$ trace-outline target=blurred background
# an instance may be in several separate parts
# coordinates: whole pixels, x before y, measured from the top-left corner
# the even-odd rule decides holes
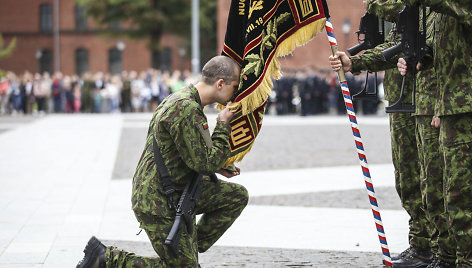
[[[177,0],[160,1],[154,0],[25,0],[21,1],[0,0],[0,114],[93,113],[137,112],[152,112],[162,99],[185,84],[197,81],[201,65],[215,55],[220,54],[224,41],[230,0],[195,0],[191,1]],[[275,83],[266,113],[279,115],[288,114],[310,115],[315,114],[341,114],[345,112],[343,100],[337,89],[336,75],[330,71],[327,57],[331,54],[326,35],[321,33],[305,46],[296,49],[293,54],[281,59],[283,78]],[[358,43],[356,33],[361,15],[365,12],[361,0],[330,0],[329,4],[340,49],[344,50]],[[356,109],[365,114],[382,114],[382,93],[377,100],[355,101]],[[349,77],[351,93],[359,92],[366,83],[365,76]],[[374,87],[375,81],[371,78],[368,83]],[[240,5],[248,4],[240,0]],[[379,83],[381,88],[381,73]]]

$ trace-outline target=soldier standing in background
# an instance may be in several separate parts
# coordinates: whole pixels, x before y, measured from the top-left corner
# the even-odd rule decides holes
[[[77,267],[93,267],[103,265],[110,267],[198,267],[198,252],[204,252],[210,248],[232,224],[240,214],[248,202],[248,192],[243,186],[221,180],[211,181],[208,176],[204,176],[201,182],[201,195],[193,216],[193,232],[183,232],[180,239],[179,258],[173,257],[170,249],[163,244],[175,220],[176,210],[168,207],[174,202],[166,197],[162,180],[157,170],[154,156],[153,143],[154,137],[171,178],[171,186],[176,190],[174,200],[178,200],[185,186],[196,172],[205,175],[212,175],[215,171],[229,178],[239,174],[239,170],[229,171],[221,168],[230,154],[229,141],[231,129],[229,122],[234,115],[227,107],[218,114],[216,126],[211,137],[208,127],[207,119],[203,112],[203,106],[217,102],[225,106],[238,88],[240,68],[232,59],[224,56],[215,56],[202,69],[202,81],[177,91],[165,99],[156,110],[150,124],[145,148],[133,178],[132,207],[141,228],[145,230],[155,250],[160,258],[138,256],[113,247],[106,247],[96,238],[92,237],[84,250],[85,256]],[[195,225],[195,214],[203,214],[198,223]]]
[[[409,241],[410,247],[397,256],[392,257],[394,267],[425,267],[433,261],[431,245],[431,231],[434,227],[426,215],[422,201],[419,159],[416,141],[415,128],[415,117],[407,113],[391,113],[390,118],[390,127],[392,147],[392,158],[395,170],[395,186],[403,207],[410,216],[409,225]],[[394,27],[387,37],[386,42],[373,49],[365,51],[363,55],[348,57],[344,52],[338,52],[337,57],[329,56],[334,71],[341,69],[341,60],[344,70],[358,73],[363,70],[374,71],[385,70],[384,85],[386,99],[391,103],[399,98],[402,77],[395,67],[395,61],[387,62],[381,52],[397,43],[399,39]],[[394,20],[405,5],[399,0],[371,0],[364,2],[368,11],[388,20]],[[405,96],[412,96],[411,80],[409,85],[405,85],[405,89],[411,89],[405,92]]]
[[[472,45],[472,1],[457,1],[445,0],[441,1],[417,0],[403,0],[407,3],[412,5],[419,4],[427,6],[432,10],[441,14],[434,18],[434,30],[433,43],[434,67],[437,73],[436,81],[439,91],[437,98],[435,113],[440,119],[433,122],[436,126],[440,126],[439,133],[439,139],[442,156],[443,177],[447,224],[448,229],[456,244],[456,267],[472,267],[472,152],[472,67],[471,63]],[[401,73],[406,75],[406,62],[400,58],[398,66]],[[451,267],[451,265],[440,261],[434,267]]]

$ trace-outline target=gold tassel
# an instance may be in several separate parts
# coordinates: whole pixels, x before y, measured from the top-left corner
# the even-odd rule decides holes
[[[266,101],[271,92],[273,85],[271,77],[273,77],[278,80],[281,76],[280,67],[280,63],[277,57],[282,57],[291,53],[296,47],[305,45],[307,43],[323,30],[325,25],[326,19],[321,19],[304,26],[299,29],[287,39],[280,43],[271,62],[270,62],[265,74],[258,88],[242,100],[236,103],[233,103],[230,107],[233,111],[237,111],[240,107],[244,116],[257,108]],[[223,105],[217,105],[217,108],[224,109]]]
[[[255,90],[242,100],[231,105],[230,109],[235,112],[241,109],[243,117],[244,116],[252,112],[266,101],[271,92],[273,85],[271,77],[273,77],[278,80],[282,76],[280,70],[280,63],[277,57],[282,57],[291,53],[296,47],[305,45],[307,43],[325,28],[326,19],[324,18],[304,26],[296,31],[296,32],[279,44],[272,60],[267,67],[266,72],[262,79],[261,84]],[[232,157],[228,158],[224,166],[226,167],[236,162],[240,162],[251,149],[253,145],[253,143],[248,149]],[[226,107],[217,103],[217,108],[221,110]]]

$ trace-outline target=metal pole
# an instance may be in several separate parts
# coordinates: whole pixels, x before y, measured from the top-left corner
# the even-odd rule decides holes
[[[192,74],[196,76],[200,73],[200,48],[199,25],[199,0],[192,0],[192,27],[191,31],[192,47],[191,63],[192,67]]]
[[[342,67],[338,73],[338,78],[340,83],[348,117],[351,123],[351,127],[354,137],[360,163],[365,182],[366,188],[368,193],[372,211],[380,243],[382,252],[384,256],[384,264],[387,266],[392,266],[390,253],[388,247],[386,236],[381,218],[377,200],[375,196],[374,188],[367,162],[367,158],[365,153],[363,144],[357,122],[357,120],[346,78]],[[327,19],[326,24],[326,29],[331,47],[332,53],[334,56],[338,50],[338,44],[334,34],[333,26],[330,19]]]
[[[54,0],[54,51],[54,61],[55,71],[58,72],[61,70],[60,61],[60,55],[61,57],[60,50],[60,45],[59,18],[59,0]]]

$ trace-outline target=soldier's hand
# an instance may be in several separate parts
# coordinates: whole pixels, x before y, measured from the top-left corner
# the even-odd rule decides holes
[[[402,76],[405,76],[407,72],[407,63],[405,59],[400,57],[397,63],[397,67],[399,71]],[[422,66],[420,62],[418,62],[417,66],[416,64],[416,69],[419,70],[420,70]]]
[[[231,104],[231,102],[229,102],[225,108],[221,111],[220,111],[218,115],[217,120],[220,121],[228,122],[229,123],[232,118],[234,114],[229,108],[229,107]]]
[[[351,69],[352,63],[350,59],[347,55],[347,54],[341,51],[339,51],[333,56],[329,56],[329,59],[332,69],[337,72],[338,71],[342,68],[341,67],[343,68],[344,72],[349,72]]]
[[[435,116],[434,115],[431,122],[431,126],[433,126],[437,128],[441,127],[440,126],[440,118]]]
[[[239,168],[235,166],[236,170],[237,171],[233,171],[226,169],[223,168],[217,171],[216,173],[220,174],[226,177],[226,178],[230,178],[235,176],[240,175],[240,168]]]
[[[405,76],[407,72],[407,64],[404,58],[399,58],[397,64],[398,71],[399,71],[402,76]]]

